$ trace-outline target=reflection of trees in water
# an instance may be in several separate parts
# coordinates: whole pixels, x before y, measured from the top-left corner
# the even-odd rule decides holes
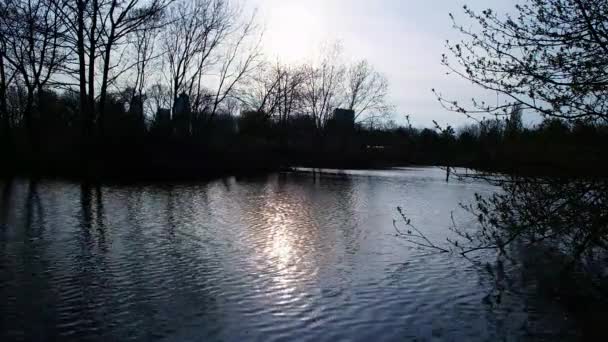
[[[546,258],[562,255],[563,272],[571,273],[578,270],[595,276],[598,283],[604,283],[607,274],[604,262],[608,256],[608,182],[602,179],[587,179],[577,178],[567,179],[511,176],[484,176],[501,187],[501,191],[487,197],[477,195],[475,204],[470,204],[464,207],[477,218],[479,225],[474,229],[466,229],[462,227],[454,227],[454,231],[462,238],[457,250],[463,252],[481,249],[494,249],[505,255],[509,255],[511,245],[515,244],[544,252]],[[605,288],[597,288],[607,294]]]
[[[38,189],[38,180],[31,180],[29,183],[27,199],[26,200],[26,207],[25,230],[29,237],[37,236],[41,235],[44,229],[44,211],[39,194]],[[37,231],[33,231],[34,227]]]
[[[581,293],[581,289],[575,289],[563,283],[573,280],[562,273],[564,260],[541,246],[533,248],[522,243],[516,242],[507,247],[507,255],[486,250],[470,260],[470,266],[476,269],[479,276],[479,288],[485,289],[482,302],[486,312],[486,320],[497,327],[497,331],[503,339],[515,336],[522,340],[538,340],[539,335],[551,339],[578,341],[594,329],[588,321],[594,314],[573,310],[568,302]],[[593,310],[588,299],[580,297],[580,305],[589,310]],[[568,298],[569,294],[561,291],[570,287],[572,297]]]
[[[446,242],[431,238],[423,225],[400,209],[402,216],[395,224],[399,236],[411,244],[432,253],[460,254],[480,271],[481,287],[490,289],[483,299],[491,315],[504,315],[503,311],[519,301],[527,307],[523,312],[530,312],[531,318],[530,325],[523,326],[532,334],[541,330],[549,331],[556,336],[563,334],[575,335],[581,332],[592,336],[602,324],[597,317],[606,317],[608,274],[606,262],[608,255],[608,206],[608,183],[605,179],[581,178],[538,177],[483,173],[465,175],[455,172],[457,176],[465,181],[473,179],[497,186],[500,190],[488,195],[477,195],[473,202],[462,205],[475,220],[466,224],[456,219],[450,228],[455,235]],[[557,315],[568,315],[568,326],[559,329],[554,326]]]
[[[13,194],[14,182],[11,177],[4,182],[1,195],[0,196],[0,256],[4,257],[6,256],[7,238],[7,233],[9,229],[9,222],[8,222],[10,213],[14,199],[13,198]]]
[[[344,251],[349,255],[355,255],[360,246],[359,236],[362,230],[357,226],[361,223],[357,221],[358,216],[355,211],[358,193],[355,193],[355,186],[354,181],[350,176],[343,172],[339,172],[335,177],[320,177],[319,181],[325,191],[329,190],[328,204],[336,214],[332,219],[331,225],[338,227],[339,231],[342,235],[340,239],[343,245]]]
[[[489,196],[476,195],[475,201],[462,206],[477,219],[477,224],[463,227],[454,221],[451,229],[458,237],[445,244],[427,239],[424,231],[420,230],[404,215],[402,220],[410,230],[399,230],[399,235],[415,245],[440,252],[459,253],[478,266],[486,278],[491,279],[492,289],[484,301],[493,308],[500,307],[501,302],[510,296],[517,296],[527,302],[544,302],[545,307],[554,303],[558,303],[585,334],[593,334],[601,325],[597,317],[605,317],[606,312],[605,305],[608,299],[608,271],[606,264],[608,253],[608,182],[603,179],[582,178],[524,177],[513,175],[478,174],[470,176],[499,186],[500,190]]]
[[[0,196],[0,229],[6,230],[7,229],[6,225],[8,224],[8,216],[11,208],[11,204],[13,201],[12,197],[14,185],[14,181],[11,177],[4,182],[2,190],[2,194]]]
[[[132,187],[107,190],[106,202],[113,212],[106,214],[104,202],[104,187],[82,186],[81,191],[81,216],[80,224],[81,240],[75,277],[83,291],[83,297],[74,305],[92,326],[100,327],[99,334],[106,337],[120,337],[129,336],[141,339],[148,339],[175,332],[192,317],[212,317],[217,311],[214,296],[205,292],[209,287],[208,268],[213,266],[200,251],[201,244],[194,235],[185,234],[188,218],[194,210],[191,203],[192,193],[173,186]],[[97,237],[93,235],[109,226],[111,234],[106,237],[112,244],[102,243],[101,235]]]
[[[91,247],[95,245],[93,242],[94,240],[98,248],[103,251],[107,251],[106,232],[106,227],[104,219],[105,212],[104,208],[103,193],[101,186],[98,184],[93,185],[88,183],[82,183],[80,190],[80,201],[81,207],[80,226],[82,235],[81,236],[85,245]]]
[[[106,233],[106,227],[104,221],[104,217],[105,213],[104,208],[103,195],[101,186],[98,183],[95,188],[96,205],[95,210],[96,208],[96,222],[100,248],[105,252],[107,252]]]
[[[476,203],[468,208],[477,217],[481,228],[473,233],[459,230],[465,241],[489,248],[494,248],[520,265],[521,277],[532,279],[541,292],[536,294],[554,299],[564,306],[586,333],[597,331],[601,324],[596,317],[605,317],[606,309],[601,307],[608,301],[608,270],[605,265],[608,255],[608,181],[603,179],[526,177],[511,176],[497,181],[503,190],[489,197],[478,197]]]
[[[90,185],[82,183],[81,186],[80,200],[81,208],[81,222],[80,226],[81,232],[81,239],[83,240],[85,247],[91,246],[91,242],[92,218],[93,215],[92,210],[92,196],[91,189]]]
[[[221,317],[211,289],[221,286],[208,276],[218,269],[217,258],[207,258],[203,242],[194,234],[183,234],[196,225],[188,222],[196,210],[195,190],[184,195],[177,189],[170,195],[153,187],[141,189],[115,189],[87,184],[80,185],[73,194],[68,186],[62,185],[61,191],[53,191],[54,185],[33,181],[29,183],[14,182],[12,186],[4,185],[0,191],[0,267],[11,272],[0,272],[0,297],[7,300],[0,301],[0,340],[13,340],[10,331],[23,334],[24,339],[59,339],[67,332],[75,333],[80,338],[107,339],[111,340],[129,337],[146,339],[156,334],[161,336],[181,327],[186,319],[217,320]],[[173,226],[173,240],[166,233],[168,224]],[[75,209],[74,221],[66,209]]]
[[[68,313],[73,316],[70,320],[80,319],[93,326],[102,327],[106,324],[107,309],[104,305],[107,298],[106,289],[112,285],[112,278],[108,271],[108,260],[106,256],[107,249],[104,219],[103,194],[100,186],[85,182],[80,184],[80,204],[79,229],[77,238],[78,248],[72,256],[71,277],[73,277],[69,284],[69,288],[64,289],[64,291],[76,288],[80,291],[79,295],[71,300],[73,309]],[[100,330],[97,334],[104,334]],[[81,326],[79,330],[85,328]]]
[[[169,186],[166,190],[166,200],[167,204],[166,207],[167,227],[167,231],[170,238],[172,240],[175,236],[176,220],[175,213],[175,201],[173,187]]]
[[[48,245],[45,239],[46,218],[45,204],[40,196],[38,180],[31,180],[26,183],[18,182],[5,184],[10,187],[3,190],[2,221],[0,225],[6,225],[4,232],[8,233],[0,238],[2,246],[2,252],[0,256],[1,268],[9,271],[0,273],[0,296],[3,300],[0,306],[0,316],[6,319],[0,320],[0,338],[7,336],[6,340],[12,340],[16,336],[10,336],[11,332],[22,334],[22,339],[40,339],[40,331],[45,331],[48,338],[52,338],[56,333],[54,326],[57,318],[53,309],[56,305],[57,298],[52,288],[52,281],[53,273],[49,271],[52,259],[48,252]],[[10,206],[5,201],[11,202]],[[23,202],[19,201],[23,197]]]
[[[221,319],[216,298],[210,291],[220,286],[216,279],[210,277],[214,270],[219,268],[216,258],[209,256],[204,235],[205,226],[201,228],[198,214],[208,202],[206,185],[173,186],[169,184],[159,187],[146,187],[146,192],[138,206],[129,207],[130,215],[134,217],[140,233],[138,244],[140,261],[134,266],[137,281],[146,285],[135,288],[140,290],[137,297],[148,305],[137,308],[147,318],[144,323],[148,328],[147,335],[160,329],[170,330],[179,329],[182,325],[193,323],[183,321],[195,317],[201,320],[215,321]],[[160,297],[157,301],[150,297]]]

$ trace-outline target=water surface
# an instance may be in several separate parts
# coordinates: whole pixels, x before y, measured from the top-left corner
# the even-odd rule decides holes
[[[493,277],[461,258],[447,255],[428,255],[396,237],[392,219],[399,218],[395,208],[401,205],[417,226],[438,242],[446,238],[452,210],[460,224],[474,225],[474,221],[458,209],[459,202],[471,202],[475,193],[491,193],[495,189],[480,182],[445,182],[445,173],[436,167],[379,171],[333,172],[314,177],[309,174],[276,174],[258,178],[228,178],[212,182],[126,186],[84,186],[70,182],[14,180],[10,186],[3,182],[0,199],[0,340],[37,339],[121,340],[320,341],[417,340],[483,341],[490,340],[552,340],[573,330],[560,309],[532,295],[503,295],[499,305],[492,299],[496,291]]]

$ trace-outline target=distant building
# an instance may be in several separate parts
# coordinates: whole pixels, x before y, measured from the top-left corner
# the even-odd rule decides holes
[[[153,124],[151,128],[158,134],[165,135],[165,136],[171,134],[171,113],[170,109],[162,108],[158,108],[155,117]]]
[[[144,111],[143,108],[143,100],[141,96],[137,95],[133,96],[129,105],[129,112],[133,115],[138,118],[143,118]]]
[[[170,110],[165,108],[158,108],[156,115],[156,120],[155,120],[159,126],[169,126],[170,122]]]
[[[182,92],[175,100],[175,102],[173,108],[173,119],[178,118],[182,116],[188,116],[190,112],[190,105],[189,96],[186,94]]]
[[[173,126],[177,135],[182,136],[189,136],[191,133],[191,117],[189,96],[185,93],[181,93],[178,98],[176,98],[173,108]]]
[[[353,130],[355,123],[355,113],[353,110],[343,109],[338,108],[334,110],[333,116],[336,126],[339,130]]]

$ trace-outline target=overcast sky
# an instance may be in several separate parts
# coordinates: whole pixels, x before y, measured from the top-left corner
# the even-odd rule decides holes
[[[443,109],[431,91],[433,87],[445,95],[463,102],[474,96],[481,96],[483,92],[454,75],[446,75],[446,70],[440,63],[442,53],[446,52],[445,43],[446,39],[454,40],[458,38],[448,14],[453,13],[457,19],[465,19],[462,8],[464,4],[479,10],[489,7],[502,12],[513,9],[515,0],[325,0],[248,0],[258,8],[260,18],[266,28],[264,50],[269,57],[290,61],[305,60],[316,53],[323,42],[339,40],[343,43],[345,55],[351,58],[365,58],[388,77],[391,88],[391,100],[397,107],[397,114],[410,114],[415,126],[429,126],[434,119],[443,124],[461,125],[468,121],[460,114],[452,113]],[[399,119],[404,115],[398,115],[395,119]]]

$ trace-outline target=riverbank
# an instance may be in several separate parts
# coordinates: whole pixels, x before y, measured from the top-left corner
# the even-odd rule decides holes
[[[448,167],[445,163],[429,163],[423,164],[405,161],[390,161],[374,159],[366,160],[355,158],[350,159],[327,156],[307,160],[277,156],[278,154],[247,153],[231,154],[213,153],[215,154],[202,154],[197,157],[188,158],[177,155],[160,154],[155,156],[141,154],[116,159],[111,157],[101,158],[85,161],[67,158],[59,160],[39,160],[35,161],[19,159],[6,162],[0,171],[0,177],[5,178],[23,177],[37,179],[61,179],[77,181],[122,183],[182,181],[204,181],[229,176],[255,176],[284,171],[295,171],[301,168],[316,170],[328,169],[335,170],[382,170],[401,167]],[[573,178],[606,178],[608,174],[601,168],[591,169],[574,167],[562,167],[550,164],[512,164],[490,165],[486,163],[459,163],[448,166],[452,168],[475,170],[482,174],[495,174],[516,175],[524,177],[537,177],[567,180]]]
[[[324,153],[299,153],[291,151],[286,152],[272,149],[260,149],[253,146],[244,149],[241,145],[238,149],[212,150],[203,148],[197,149],[175,149],[165,146],[155,148],[137,149],[129,148],[92,151],[83,157],[77,153],[40,157],[17,156],[7,160],[0,173],[4,177],[25,177],[49,179],[66,179],[80,181],[118,182],[207,180],[227,176],[242,176],[257,175],[281,171],[288,171],[295,167],[348,169],[384,169],[394,167],[415,165],[404,159],[385,159],[375,153],[352,153],[348,154]]]

